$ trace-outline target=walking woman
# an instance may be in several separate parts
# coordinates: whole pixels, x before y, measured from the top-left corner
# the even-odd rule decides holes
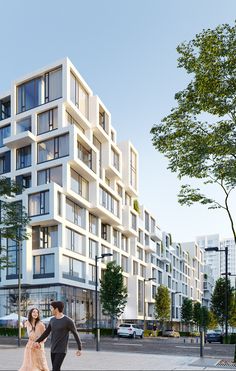
[[[46,359],[44,348],[44,344],[42,343],[40,348],[36,349],[33,345],[35,341],[45,330],[44,324],[40,321],[39,310],[36,308],[32,308],[29,312],[28,317],[28,321],[26,321],[25,326],[27,329],[29,339],[25,347],[23,363],[19,371],[49,371]]]

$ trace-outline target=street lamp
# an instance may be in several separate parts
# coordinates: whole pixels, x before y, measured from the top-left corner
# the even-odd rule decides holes
[[[217,247],[211,247],[205,248],[205,251],[209,251],[224,252],[225,254],[225,293],[225,332],[226,344],[228,340],[228,288],[228,265],[228,246],[225,246],[225,249],[220,249]]]
[[[147,279],[144,279],[143,283],[144,281],[143,297],[143,302],[144,306],[143,310],[144,316],[144,322],[143,329],[146,330],[146,304],[145,300],[146,292],[145,293],[146,289],[145,291],[146,282],[154,280],[156,280],[156,278],[155,277],[151,277]]]
[[[175,306],[175,296],[176,294],[180,294],[181,292],[179,291],[175,291],[177,292],[171,292],[171,328],[172,330],[173,322],[173,317]],[[174,301],[173,299],[174,297]]]
[[[104,253],[100,255],[102,256],[95,256],[95,323],[96,341],[96,351],[99,351],[100,331],[98,331],[98,260],[108,256],[112,256],[114,254],[110,253]]]

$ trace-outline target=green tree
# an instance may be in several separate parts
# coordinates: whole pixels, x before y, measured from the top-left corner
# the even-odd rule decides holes
[[[216,317],[218,322],[221,326],[223,328],[225,321],[225,301],[226,283],[225,278],[219,278],[216,282],[211,298],[211,309],[213,313],[214,313]],[[229,279],[227,283],[228,299],[228,313],[232,312],[231,311],[232,306],[233,302],[233,290],[230,284],[230,280]]]
[[[236,232],[230,206],[230,197],[236,186],[236,115],[235,111],[236,101],[236,60],[235,56],[236,40],[236,27],[225,24],[212,29],[207,29],[196,35],[192,41],[180,44],[177,48],[179,54],[178,63],[178,68],[184,68],[189,76],[189,82],[184,90],[178,92],[174,95],[178,106],[173,108],[168,116],[164,117],[161,122],[153,126],[151,130],[153,146],[166,156],[169,161],[168,167],[172,172],[176,172],[180,179],[186,176],[193,179],[197,179],[198,187],[196,188],[188,184],[183,184],[180,190],[179,199],[179,204],[189,206],[197,202],[207,206],[212,209],[219,208],[225,211],[229,219],[233,235],[236,243]],[[222,197],[212,198],[212,189],[219,187]]]
[[[209,321],[208,328],[211,329],[216,329],[218,325],[218,321],[216,316],[214,312],[211,309],[209,312]]]
[[[28,239],[29,235],[27,232],[27,227],[30,220],[22,204],[22,201],[16,201],[16,195],[23,190],[15,183],[15,182],[1,176],[0,181],[0,196],[1,200],[0,203],[1,208],[0,223],[0,239],[1,243],[0,262],[0,268],[3,269],[9,266],[16,266],[16,269],[18,277],[18,344],[20,347],[21,337],[21,324],[20,320],[22,299],[21,290],[22,258],[21,249],[22,251],[22,242]],[[15,247],[17,255],[17,258],[11,261],[11,253],[9,253],[7,248],[8,242],[15,243]],[[2,240],[6,240],[6,246],[2,245]]]
[[[193,305],[192,300],[188,298],[184,298],[182,303],[181,310],[181,320],[184,324],[189,326],[193,318]]]
[[[200,303],[199,302],[195,302],[193,305],[193,321],[197,326],[198,330],[202,322],[202,308]]]
[[[161,329],[163,329],[163,327],[164,323],[170,319],[170,309],[171,303],[170,294],[168,288],[162,285],[160,285],[157,290],[157,293],[156,293],[154,306],[155,316],[156,319],[159,319],[161,325]]]
[[[29,223],[30,219],[27,214],[24,207],[22,205],[21,201],[16,201],[15,197],[19,192],[19,186],[15,182],[1,176],[0,181],[0,197],[1,199],[0,204],[1,208],[0,225],[1,244],[0,257],[0,269],[4,269],[8,266],[15,264],[16,263],[12,263],[9,257],[7,249],[5,245],[2,240],[3,238],[5,241],[10,240],[15,241],[17,249],[18,251],[21,243],[29,238],[29,234],[27,232],[27,227]]]
[[[108,262],[103,277],[100,282],[100,296],[102,307],[103,313],[110,316],[112,325],[112,332],[114,336],[114,320],[122,314],[126,306],[128,293],[127,292],[127,287],[124,285],[122,272],[122,268],[113,261],[112,262]]]
[[[232,299],[231,312],[230,310],[229,322],[230,326],[235,327],[236,327],[236,292],[234,291]]]

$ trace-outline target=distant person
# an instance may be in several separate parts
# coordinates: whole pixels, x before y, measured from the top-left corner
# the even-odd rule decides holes
[[[34,343],[37,338],[44,333],[45,329],[44,324],[40,321],[39,310],[36,308],[32,308],[29,312],[28,316],[28,320],[25,322],[24,326],[26,327],[29,339],[25,347],[23,363],[19,371],[49,371],[46,359],[44,348],[44,343],[40,344],[39,350],[34,347]]]
[[[77,357],[81,355],[82,344],[77,332],[74,321],[70,318],[63,314],[64,304],[62,301],[54,301],[50,303],[51,307],[51,310],[54,317],[51,319],[47,328],[44,332],[35,342],[35,348],[40,347],[40,343],[51,333],[51,353],[52,371],[61,371],[61,366],[66,355],[69,336],[69,332],[72,332],[77,343],[78,349],[76,352]]]

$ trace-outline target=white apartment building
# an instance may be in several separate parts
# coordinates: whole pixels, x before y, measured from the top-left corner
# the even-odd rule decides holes
[[[204,264],[210,266],[212,270],[212,274],[214,281],[215,282],[220,276],[220,265],[221,253],[220,253],[216,251],[205,251],[205,248],[214,247],[218,247],[216,248],[220,249],[220,238],[219,234],[216,234],[212,235],[208,235],[198,236],[196,237],[196,241],[200,248],[204,250]]]
[[[139,212],[133,202],[139,198],[138,187],[138,152],[130,142],[117,143],[117,134],[111,123],[111,116],[105,105],[92,91],[68,58],[60,61],[13,82],[10,91],[0,96],[0,175],[14,180],[25,189],[16,197],[25,207],[31,219],[29,230],[31,237],[22,245],[22,299],[21,308],[24,315],[30,306],[36,305],[45,317],[50,316],[50,300],[61,300],[65,302],[65,312],[79,324],[91,326],[94,319],[95,303],[95,255],[99,256],[103,253],[110,253],[114,255],[99,261],[99,278],[109,259],[115,260],[123,269],[124,281],[128,288],[128,302],[122,319],[143,321],[145,311],[147,320],[154,320],[154,299],[158,285],[165,284],[172,293],[172,318],[179,320],[183,296],[201,301],[202,292],[201,287],[202,257],[199,248],[188,246],[181,248],[181,244],[173,244],[170,235],[161,231],[155,217],[142,205]],[[12,241],[2,241],[6,246],[10,260],[16,264],[1,271],[0,292],[0,316],[17,310],[17,248]]]

